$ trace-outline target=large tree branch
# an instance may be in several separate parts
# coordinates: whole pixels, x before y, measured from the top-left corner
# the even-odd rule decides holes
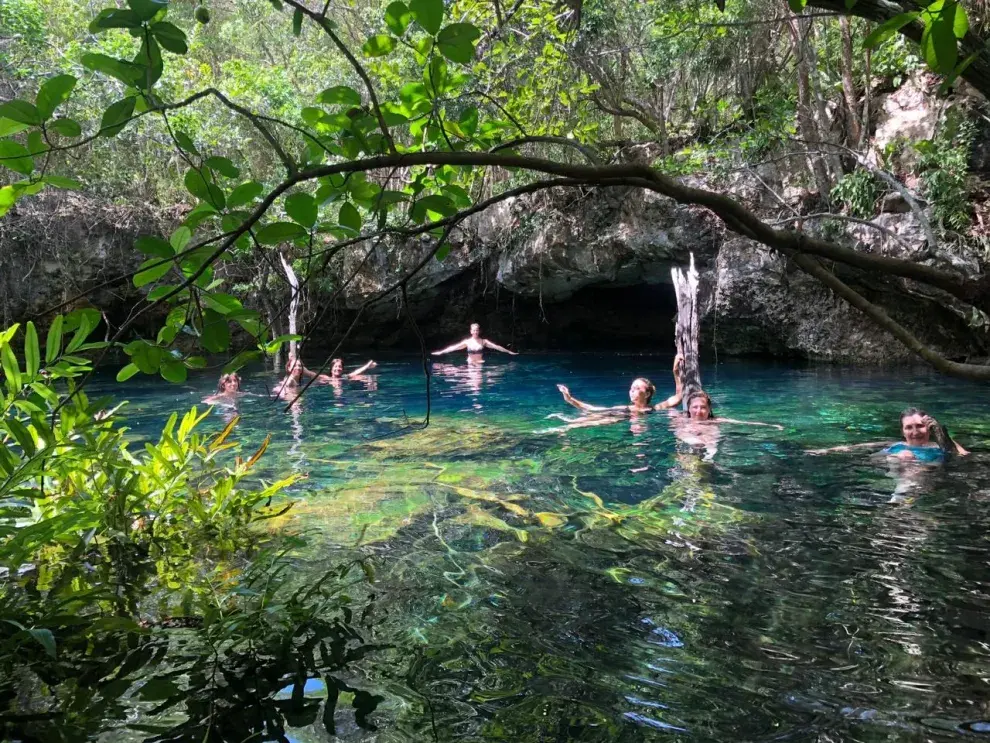
[[[860,310],[877,325],[887,331],[911,351],[919,356],[940,372],[979,381],[990,381],[990,366],[954,362],[946,359],[924,344],[909,331],[890,317],[884,310],[872,303],[828,271],[814,258],[787,250],[793,262],[804,271],[815,278],[854,307]]]

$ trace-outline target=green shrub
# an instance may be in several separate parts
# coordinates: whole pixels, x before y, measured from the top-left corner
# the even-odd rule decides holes
[[[975,124],[961,111],[951,108],[934,137],[930,139],[917,142],[914,146],[920,155],[919,168],[924,186],[924,194],[931,206],[933,217],[942,228],[957,231],[965,231],[971,223],[972,210],[966,182],[970,150],[975,136]]]

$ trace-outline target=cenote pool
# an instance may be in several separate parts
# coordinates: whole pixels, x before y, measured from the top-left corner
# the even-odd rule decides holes
[[[781,424],[786,430],[725,425],[715,455],[704,456],[676,442],[667,415],[559,433],[549,413],[571,414],[554,385],[565,382],[577,398],[600,404],[623,403],[631,379],[645,374],[658,385],[658,400],[671,392],[670,357],[589,354],[490,357],[478,368],[457,357],[433,366],[432,418],[426,430],[415,430],[426,408],[422,368],[416,356],[381,358],[372,380],[313,387],[292,413],[264,397],[275,377],[260,370],[246,373],[238,434],[246,452],[272,434],[263,474],[306,473],[292,493],[298,504],[269,528],[302,531],[308,539],[296,557],[300,576],[361,553],[374,564],[375,582],[354,604],[374,603],[373,649],[356,664],[346,683],[379,698],[366,715],[342,704],[335,718],[340,740],[411,741],[938,741],[990,738],[990,429],[984,388],[918,370],[895,372],[729,362],[703,368],[706,386],[723,416]],[[899,504],[889,503],[898,480],[864,451],[811,457],[803,450],[896,437],[898,412],[911,404],[928,409],[974,454],[916,482]],[[169,412],[190,407],[213,389],[216,378],[203,376],[181,386],[136,377],[126,386],[133,437],[156,437]],[[333,739],[319,724],[291,729],[291,741]],[[323,683],[312,680],[304,693],[325,696]],[[108,375],[97,386],[116,395],[119,389]],[[208,426],[220,431],[226,414],[215,412]]]

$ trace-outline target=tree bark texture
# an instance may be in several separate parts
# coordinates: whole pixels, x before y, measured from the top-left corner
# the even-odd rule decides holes
[[[288,281],[290,285],[291,294],[288,313],[288,331],[290,335],[298,335],[298,328],[297,324],[300,288],[298,278],[290,264],[283,253],[279,250],[279,256]],[[289,354],[299,359],[297,341],[293,340],[289,344]]]
[[[675,344],[677,353],[683,356],[682,376],[684,383],[684,397],[682,405],[686,411],[688,398],[692,392],[702,390],[699,355],[700,318],[698,310],[698,298],[699,276],[695,266],[694,256],[692,252],[688,269],[677,267],[670,269],[678,307],[675,330]]]

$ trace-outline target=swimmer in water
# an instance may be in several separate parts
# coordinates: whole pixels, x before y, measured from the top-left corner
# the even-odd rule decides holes
[[[437,356],[444,355],[455,351],[466,350],[469,356],[469,360],[473,356],[482,354],[485,348],[496,350],[511,355],[518,355],[518,353],[510,350],[481,337],[480,326],[477,322],[470,325],[470,335],[463,340],[440,350],[432,352],[432,355]]]
[[[772,427],[783,431],[783,426],[772,424],[734,419],[714,416],[711,397],[702,390],[695,390],[687,395],[687,412],[675,415],[673,420],[675,437],[690,447],[704,448],[705,452],[703,459],[710,461],[714,458],[721,435],[720,424],[730,424]]]
[[[290,354],[288,358],[288,362],[286,366],[286,376],[274,387],[273,396],[283,400],[293,400],[297,397],[299,386],[303,378],[304,366],[294,355]],[[313,372],[312,376],[317,376]],[[325,377],[328,381],[330,377]]]
[[[556,385],[567,403],[586,413],[597,414],[637,414],[676,407],[681,402],[683,395],[683,380],[681,372],[683,364],[683,357],[679,355],[674,358],[673,373],[675,381],[675,393],[662,402],[652,405],[652,399],[656,389],[652,382],[645,378],[638,378],[633,381],[629,390],[629,404],[609,407],[592,405],[581,401],[573,397],[567,386],[560,384]]]
[[[359,377],[369,370],[377,367],[377,363],[371,360],[356,370],[352,372],[345,374],[342,358],[335,358],[332,362],[330,375],[332,379],[339,379],[343,378],[354,379]],[[315,373],[310,372],[311,375],[316,376]],[[319,379],[316,381],[323,381]]]
[[[236,401],[240,393],[240,385],[241,381],[240,376],[235,372],[221,375],[216,393],[208,397],[204,398],[204,402],[211,405],[218,405],[232,407],[236,406]]]
[[[899,442],[882,441],[832,447],[825,449],[809,450],[805,453],[815,455],[881,446],[886,447],[875,454],[902,461],[925,465],[936,465],[944,463],[947,456],[954,454],[963,456],[970,453],[950,437],[947,429],[922,410],[912,407],[901,412],[900,421],[901,429],[904,440]]]

